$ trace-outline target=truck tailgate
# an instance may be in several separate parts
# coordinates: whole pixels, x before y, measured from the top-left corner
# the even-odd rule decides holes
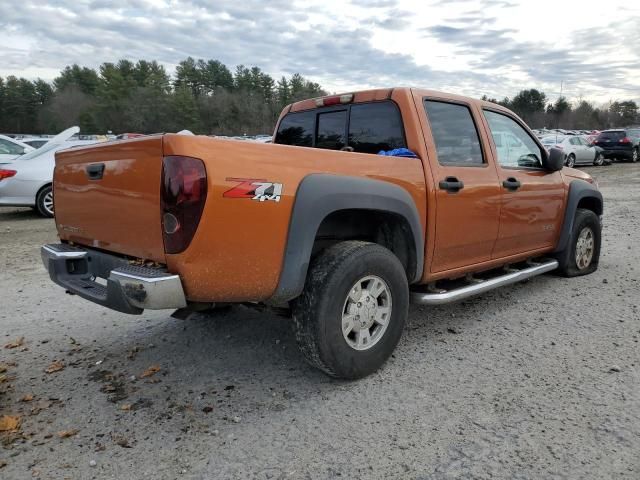
[[[89,147],[65,150],[56,154],[56,165],[54,175],[54,199],[56,224],[61,239],[92,247],[99,248],[131,256],[165,263],[165,258],[161,222],[160,195],[162,164],[162,135],[124,141],[112,142]]]

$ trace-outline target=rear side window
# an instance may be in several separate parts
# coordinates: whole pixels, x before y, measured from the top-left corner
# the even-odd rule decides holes
[[[376,154],[382,150],[389,150],[406,147],[401,116],[399,110],[393,102],[378,102],[374,103],[353,105],[350,110],[349,135],[349,146],[353,147],[355,152]]]
[[[479,137],[469,108],[463,105],[449,103],[437,101],[425,100],[424,103],[436,147],[438,162],[443,165],[478,166],[484,163]]]
[[[275,143],[289,145],[311,147],[313,143],[313,138],[315,126],[315,112],[309,111],[307,112],[291,113],[286,115],[282,120],[279,126],[276,136]]]
[[[0,139],[0,154],[20,155],[24,153],[24,148],[18,145],[3,139]]]
[[[341,111],[334,111],[318,114],[318,124],[316,142],[316,148],[339,150],[345,146],[345,134],[347,113],[346,109]]]
[[[623,131],[610,131],[608,132],[601,132],[596,139],[601,140],[617,141],[625,137],[625,132]]]

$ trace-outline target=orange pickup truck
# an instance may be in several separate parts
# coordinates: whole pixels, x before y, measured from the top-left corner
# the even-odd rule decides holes
[[[500,105],[412,87],[364,91],[301,101],[286,107],[280,117],[271,144],[172,134],[143,137],[58,152],[54,176],[55,220],[61,243],[42,246],[41,254],[52,280],[73,294],[121,312],[139,314],[145,309],[178,309],[178,314],[237,302],[287,308],[293,318],[296,338],[307,361],[332,376],[357,379],[378,369],[393,352],[402,334],[410,302],[429,305],[444,304],[556,269],[565,276],[583,275],[597,269],[600,250],[603,201],[595,181],[587,174],[563,166],[562,152],[552,149],[548,154],[521,119]],[[493,139],[507,134],[520,140],[507,147]]]

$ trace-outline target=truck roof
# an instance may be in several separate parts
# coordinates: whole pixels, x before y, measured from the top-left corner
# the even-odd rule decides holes
[[[426,96],[456,101],[462,101],[468,103],[476,103],[482,106],[490,106],[502,110],[506,110],[505,108],[497,104],[465,96],[427,89],[411,87],[392,87],[388,88],[382,88],[365,90],[328,95],[299,101],[291,104],[289,109],[284,109],[288,112],[295,112],[313,109],[322,105],[322,101],[326,99],[332,99],[352,95],[352,99],[348,103],[359,103],[385,100],[390,99],[395,92],[403,92],[409,95],[412,91],[420,94]]]

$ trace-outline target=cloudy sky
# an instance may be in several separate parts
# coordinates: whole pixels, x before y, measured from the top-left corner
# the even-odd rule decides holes
[[[572,100],[584,98],[603,103],[613,99],[640,99],[640,2],[632,0],[583,1],[465,0],[298,0],[48,0],[0,0],[0,76],[14,75],[52,80],[63,66],[74,63],[93,67],[120,58],[158,60],[171,72],[178,61],[187,57],[218,59],[233,69],[236,64],[257,65],[274,76],[297,72],[322,84],[329,91],[343,91],[389,85],[413,85],[476,96],[510,97],[522,88],[539,88],[555,99],[563,81],[565,94]]]

